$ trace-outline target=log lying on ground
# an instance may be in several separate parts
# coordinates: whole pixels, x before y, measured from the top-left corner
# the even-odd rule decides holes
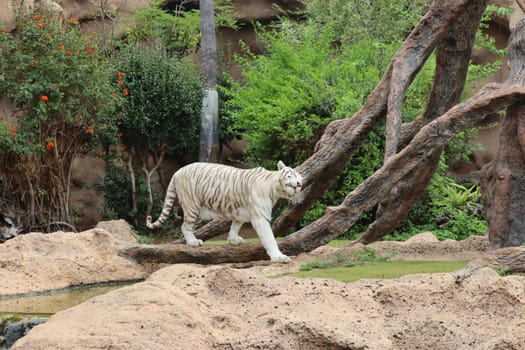
[[[518,247],[510,247],[492,250],[488,251],[480,257],[472,261],[464,268],[455,272],[454,274],[456,283],[461,283],[472,276],[483,267],[490,267],[499,271],[505,274],[525,273],[525,247],[522,246]]]
[[[121,244],[118,248],[119,255],[123,257],[130,258],[141,264],[169,264],[188,263],[205,264],[238,263],[269,259],[262,245],[248,243],[239,246],[225,245],[206,245],[198,247],[191,247],[184,244],[164,244],[156,245],[134,244]]]
[[[118,248],[119,255],[125,257],[129,258],[141,264],[163,264],[192,263],[201,264],[240,263],[263,260],[270,260],[261,244],[253,243],[246,243],[238,246],[228,245],[206,245],[198,247],[191,247],[184,244],[166,244],[152,245],[128,243],[121,243]],[[292,240],[282,239],[279,243],[279,247],[284,254],[291,256],[297,255],[303,252],[311,250]]]
[[[525,247],[521,246],[519,247],[510,247],[492,250],[487,252],[479,259],[474,262],[475,264],[491,266],[491,267],[503,270],[509,273],[525,273]]]
[[[196,230],[195,234],[197,238],[206,241],[217,236],[228,232],[230,228],[231,224],[230,220],[217,219],[208,223],[197,230]],[[185,239],[179,239],[174,242],[176,244],[181,244],[185,243]]]

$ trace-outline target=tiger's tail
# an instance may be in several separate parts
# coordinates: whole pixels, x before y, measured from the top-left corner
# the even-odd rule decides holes
[[[169,215],[177,198],[174,181],[170,181],[167,191],[163,209],[160,216],[156,221],[152,223],[152,217],[147,215],[146,222],[146,226],[150,229],[154,229],[159,227],[165,222]]]

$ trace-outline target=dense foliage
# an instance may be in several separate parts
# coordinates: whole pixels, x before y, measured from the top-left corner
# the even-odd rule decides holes
[[[170,52],[180,56],[184,56],[196,52],[200,42],[200,11],[196,8],[191,7],[195,5],[189,2],[171,3],[167,3],[161,0],[152,0],[147,7],[137,9],[134,13],[131,19],[131,25],[126,28],[127,39],[131,42],[143,41],[155,45],[162,45]],[[234,19],[232,0],[215,0],[215,21],[218,26],[227,27],[236,29],[237,25]]]
[[[77,19],[68,19],[53,13],[26,13],[18,10],[15,15],[16,30],[4,29],[0,35],[0,96],[5,96],[18,107],[13,115],[0,114],[0,177],[3,181],[0,197],[10,199],[28,214],[28,225],[47,224],[51,221],[70,222],[72,213],[70,209],[73,204],[70,195],[70,166],[74,156],[80,153],[98,150],[101,142],[107,144],[117,138],[115,115],[123,96],[121,88],[109,78],[109,69],[105,58],[100,52],[95,35],[85,35],[80,32]]]
[[[267,54],[243,62],[244,69],[243,84],[234,84],[235,96],[227,102],[231,112],[229,117],[233,121],[233,128],[250,142],[249,154],[253,161],[260,163],[272,159],[280,159],[291,164],[296,164],[307,158],[329,121],[350,116],[359,109],[367,96],[377,83],[394,47],[384,45],[370,41],[360,43],[341,52],[334,51],[331,42],[334,33],[320,33],[307,29],[297,37],[298,33],[285,30],[264,35]]]
[[[335,33],[334,40],[343,45],[350,45],[369,40],[384,43],[390,43],[398,41],[408,35],[421,18],[427,4],[427,0],[402,1],[380,0],[356,0],[352,1],[342,0],[312,0],[303,2],[307,5],[306,10],[307,17],[312,20],[317,30],[329,27]]]

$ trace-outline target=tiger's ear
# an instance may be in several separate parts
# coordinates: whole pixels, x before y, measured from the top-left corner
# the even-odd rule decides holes
[[[287,166],[280,160],[279,159],[277,166],[278,166],[278,170],[281,170],[285,168]]]

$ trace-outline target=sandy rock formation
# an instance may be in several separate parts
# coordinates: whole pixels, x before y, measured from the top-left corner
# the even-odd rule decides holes
[[[0,245],[0,280],[4,281],[0,285],[0,296],[21,295],[66,288],[71,286],[115,281],[138,280],[144,278],[147,274],[140,265],[118,256],[115,246],[116,240],[106,230],[98,228],[79,233],[63,232],[57,232],[49,234],[33,233],[18,236]]]
[[[525,278],[516,276],[501,278],[492,269],[482,268],[461,283],[457,283],[452,273],[407,276],[393,280],[365,280],[346,284],[330,280],[285,278],[268,279],[249,270],[238,270],[227,267],[204,267],[180,264],[159,270],[144,282],[122,288],[56,314],[45,324],[37,326],[15,344],[12,349],[226,349],[492,349],[525,349],[525,335],[522,331],[525,320]]]
[[[397,256],[407,260],[430,260],[469,261],[478,257],[486,251],[488,246],[488,240],[487,236],[472,236],[460,241],[451,240],[439,241],[433,234],[426,232],[415,236],[405,242],[385,241],[380,241],[370,244],[369,247],[374,248],[379,255],[388,255],[394,258]]]
[[[121,220],[100,221],[96,226],[96,228],[103,229],[107,231],[115,239],[116,243],[136,243],[137,241],[136,237],[133,232],[132,226],[124,220],[120,219]]]

